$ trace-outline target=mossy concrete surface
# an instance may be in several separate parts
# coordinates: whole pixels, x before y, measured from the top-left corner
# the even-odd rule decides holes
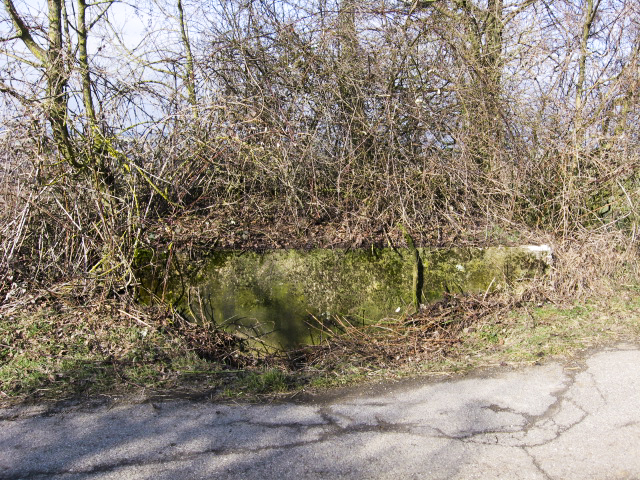
[[[427,249],[419,249],[423,262],[424,273],[423,298],[429,303],[442,298],[443,293],[478,293],[491,292],[507,288],[515,288],[545,274],[551,264],[550,249],[536,246],[525,246],[521,247],[492,247],[483,249],[477,248]]]
[[[147,288],[153,290],[197,321],[211,321],[244,335],[260,336],[270,345],[288,348],[320,340],[318,326],[323,324],[329,327],[337,316],[353,322],[372,322],[388,317],[401,317],[413,308],[414,291],[413,273],[416,260],[410,249],[374,248],[357,250],[278,250],[263,252],[213,252],[196,266],[177,255],[171,265],[168,278],[157,273],[148,275]],[[537,251],[529,247],[494,247],[490,248],[418,249],[423,271],[422,284],[418,286],[424,303],[436,301],[446,293],[475,293],[515,287],[519,284],[544,275],[548,267],[548,250]]]

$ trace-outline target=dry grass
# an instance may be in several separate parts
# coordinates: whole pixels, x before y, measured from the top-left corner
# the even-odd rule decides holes
[[[199,389],[215,388],[226,383],[229,372],[256,362],[245,345],[245,341],[212,327],[191,324],[178,315],[162,308],[138,306],[129,301],[103,300],[82,305],[69,299],[64,302],[45,293],[39,298],[29,296],[0,307],[0,396],[6,400],[55,399],[79,395],[118,394],[143,390],[168,390],[183,391],[192,389],[195,381]]]
[[[385,319],[370,325],[353,324],[344,319],[336,318],[332,330],[322,326],[317,326],[326,341],[318,345],[308,346],[287,355],[296,363],[308,367],[330,370],[339,365],[387,367],[402,365],[408,361],[417,362],[429,360],[445,351],[449,351],[457,344],[461,342],[461,335],[464,329],[481,321],[488,315],[500,315],[512,308],[513,304],[504,297],[492,296],[447,296],[443,300],[423,307],[419,312],[404,319]]]
[[[638,281],[639,265],[637,254],[638,247],[635,238],[630,238],[620,231],[599,232],[586,232],[567,241],[561,242],[555,250],[554,266],[552,276],[552,290],[550,294],[559,301],[570,299],[580,299],[611,295],[624,284],[632,284]]]

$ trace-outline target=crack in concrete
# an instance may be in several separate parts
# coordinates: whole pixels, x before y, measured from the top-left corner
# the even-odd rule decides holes
[[[533,465],[537,470],[537,471],[541,473],[546,480],[554,480],[554,478],[541,466],[539,461],[527,447],[525,447],[521,450],[528,455],[531,460]]]
[[[597,393],[603,403],[603,405],[607,405],[609,401],[607,397],[603,391],[601,389],[596,379],[595,375],[591,372],[587,370],[584,373],[590,377],[592,381],[593,388]],[[601,408],[603,407],[597,407],[596,411]]]
[[[565,371],[567,379],[562,388],[551,394],[555,399],[543,413],[536,415],[528,414],[509,407],[503,407],[496,404],[487,405],[485,408],[496,413],[510,413],[524,418],[526,423],[523,427],[517,430],[507,430],[503,428],[463,432],[459,434],[451,435],[438,430],[443,437],[452,440],[458,440],[466,443],[485,444],[489,445],[502,443],[499,436],[507,436],[516,441],[514,445],[503,445],[524,449],[546,445],[555,441],[562,435],[584,421],[590,414],[570,398],[565,398],[575,384],[578,374],[582,373],[588,368],[585,363],[580,369],[571,370],[569,374]],[[563,404],[570,404],[583,414],[578,419],[564,426],[556,421],[556,416],[563,410]],[[552,438],[547,438],[541,441],[526,441],[526,437],[536,432],[536,430],[543,433],[552,434]],[[494,437],[495,441],[484,441],[482,437]],[[542,426],[545,421],[549,422],[549,427]],[[517,439],[518,435],[522,435],[522,439]]]

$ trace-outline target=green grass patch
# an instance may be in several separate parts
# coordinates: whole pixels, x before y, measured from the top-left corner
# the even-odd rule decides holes
[[[638,298],[627,293],[614,298],[607,298],[581,304],[526,306],[520,308],[503,318],[493,318],[475,328],[470,328],[463,336],[461,345],[456,352],[462,357],[474,366],[499,364],[505,362],[514,364],[539,362],[542,358],[569,356],[577,351],[602,344],[626,339],[635,340],[640,333],[638,307],[640,303]]]
[[[279,393],[288,390],[287,377],[281,370],[275,369],[269,369],[264,371],[250,371],[240,377],[237,386],[240,391],[245,391],[258,394]]]

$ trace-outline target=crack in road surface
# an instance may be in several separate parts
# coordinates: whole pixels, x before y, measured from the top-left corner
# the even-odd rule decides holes
[[[0,479],[32,479],[211,478],[360,478],[364,479],[407,478],[519,478],[523,479],[606,478],[639,478],[640,460],[627,449],[640,443],[640,411],[636,408],[640,393],[640,349],[632,345],[620,345],[615,348],[587,353],[579,369],[555,363],[516,370],[502,370],[440,382],[413,380],[410,385],[389,386],[385,392],[368,395],[356,389],[330,400],[316,399],[306,403],[286,403],[263,405],[224,405],[204,402],[170,401],[159,403],[77,405],[69,409],[19,408],[0,410]]]

